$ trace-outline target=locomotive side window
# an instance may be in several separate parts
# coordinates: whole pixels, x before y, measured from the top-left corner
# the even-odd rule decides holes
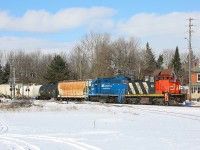
[[[149,76],[145,76],[145,81],[149,81]]]
[[[113,83],[114,83],[118,84],[122,82],[119,80],[114,80]]]
[[[105,83],[109,82],[109,80],[104,80]]]
[[[101,80],[98,80],[97,83],[101,84]]]
[[[164,80],[164,77],[160,77],[159,80]]]
[[[154,82],[154,77],[150,77],[150,82]]]

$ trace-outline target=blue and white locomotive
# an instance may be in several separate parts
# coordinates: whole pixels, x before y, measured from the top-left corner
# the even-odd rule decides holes
[[[116,76],[118,77],[106,78],[98,78],[92,81],[91,85],[91,89],[88,94],[88,100],[91,101],[97,101],[115,103],[123,103],[123,99],[124,95],[128,92],[128,84],[130,80],[130,78],[129,77],[121,76]]]

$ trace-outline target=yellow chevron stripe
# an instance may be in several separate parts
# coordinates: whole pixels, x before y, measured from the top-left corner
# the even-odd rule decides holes
[[[143,94],[143,92],[139,83],[137,82],[135,83],[137,87],[140,94]]]
[[[149,91],[149,88],[146,82],[143,82],[144,87],[148,95]]]
[[[135,94],[136,94],[135,90],[132,84],[133,83],[129,83],[129,87],[130,87],[132,93]]]

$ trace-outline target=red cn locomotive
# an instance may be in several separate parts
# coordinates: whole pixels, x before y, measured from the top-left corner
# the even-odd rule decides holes
[[[166,70],[162,70],[158,75],[157,77],[156,75],[156,83],[155,81],[156,87],[156,94],[161,94],[165,93],[174,94],[180,94],[180,83],[179,79],[176,78],[175,73],[171,70],[173,69],[164,69]]]
[[[129,83],[128,93],[126,95],[125,93],[125,98],[124,102],[127,103],[131,103],[138,104],[136,103],[146,104],[150,104],[169,105],[177,105],[185,101],[185,93],[181,93],[180,88],[180,83],[179,79],[177,79],[175,74],[173,70],[171,69],[166,69],[162,70],[158,70],[151,76],[146,76],[141,80],[131,80]]]

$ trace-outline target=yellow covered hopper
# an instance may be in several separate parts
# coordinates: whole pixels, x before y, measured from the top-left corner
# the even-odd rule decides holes
[[[86,97],[90,87],[91,83],[91,81],[90,80],[86,80],[84,81],[67,81],[59,82],[58,85],[58,90],[59,94],[58,96],[63,99],[64,98],[84,98]]]

